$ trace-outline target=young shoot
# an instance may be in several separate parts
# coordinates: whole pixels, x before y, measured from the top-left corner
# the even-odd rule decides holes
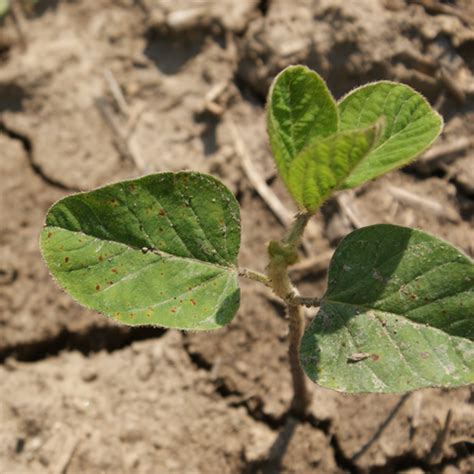
[[[310,401],[306,376],[321,386],[344,392],[400,392],[425,387],[457,387],[474,382],[474,263],[450,244],[419,230],[386,224],[374,225],[353,231],[340,243],[330,263],[326,294],[302,298],[289,277],[288,268],[298,261],[298,248],[307,224],[323,202],[337,191],[353,188],[411,162],[432,144],[442,130],[442,119],[421,95],[406,85],[388,81],[374,82],[353,90],[336,102],[320,76],[303,66],[289,66],[276,77],[268,95],[267,126],[271,148],[279,174],[299,209],[293,224],[280,240],[269,242],[266,275],[237,266],[240,243],[240,213],[238,203],[230,191],[217,178],[197,172],[158,173],[63,198],[50,208],[40,239],[44,259],[57,283],[82,305],[95,310],[120,323],[130,325],[153,325],[186,330],[214,330],[229,324],[240,306],[239,276],[270,287],[287,306],[289,319],[289,358],[294,387],[293,413],[304,416]],[[319,311],[309,326],[305,329],[302,306],[319,306]]]

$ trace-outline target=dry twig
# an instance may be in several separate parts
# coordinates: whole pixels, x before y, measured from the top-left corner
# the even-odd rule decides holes
[[[243,170],[251,184],[280,222],[280,223],[286,227],[290,226],[293,220],[293,213],[288,210],[260,175],[253,164],[246,146],[232,118],[229,118],[229,128],[233,138],[236,151],[241,160]]]
[[[448,164],[454,160],[453,155],[464,151],[470,148],[472,144],[471,140],[467,137],[463,136],[447,143],[442,143],[433,147],[429,150],[420,158],[416,164],[417,169],[426,173],[432,173],[435,169],[443,164]]]
[[[428,464],[436,464],[440,462],[442,458],[444,448],[449,431],[452,419],[452,411],[453,410],[449,409],[446,415],[445,421],[443,427],[439,432],[430,452],[428,456]]]
[[[25,49],[27,45],[27,38],[25,32],[25,22],[26,22],[24,13],[20,3],[18,0],[12,0],[10,4],[10,11],[13,21],[15,29],[20,40],[21,48]]]
[[[404,189],[391,185],[387,185],[386,188],[394,198],[405,204],[415,207],[423,211],[428,212],[440,218],[448,220],[452,222],[458,222],[460,219],[459,215],[452,209],[441,204],[435,200],[420,196]]]
[[[111,70],[109,69],[104,69],[104,77],[108,85],[112,95],[119,109],[124,116],[128,117],[129,113],[129,108],[121,88]]]
[[[115,144],[120,154],[126,159],[132,161],[140,172],[146,171],[146,166],[140,152],[133,139],[133,132],[143,111],[143,106],[137,112],[131,113],[128,105],[120,87],[112,72],[106,68],[104,75],[110,91],[120,112],[129,120],[126,129],[123,128],[115,117],[106,100],[102,98],[96,99],[96,104],[102,116],[114,135]]]
[[[357,211],[354,207],[355,195],[354,191],[350,190],[340,194],[336,198],[341,211],[352,225],[357,229],[363,227],[364,225]]]
[[[314,257],[311,257],[303,260],[290,267],[289,270],[290,274],[298,280],[309,274],[324,270],[328,267],[331,257],[333,256],[334,250],[328,250]]]
[[[80,443],[80,439],[81,438],[77,437],[70,443],[63,455],[60,461],[54,470],[55,474],[66,474],[71,463],[73,457]]]
[[[423,392],[415,392],[413,398],[413,409],[411,419],[411,430],[415,430],[419,427],[420,423],[420,419],[421,409],[423,401]]]
[[[224,113],[225,110],[223,106],[218,103],[217,100],[221,94],[225,91],[229,84],[227,81],[223,81],[214,85],[207,93],[204,100],[204,105],[205,109],[215,115],[220,116]]]
[[[455,80],[446,67],[440,64],[438,71],[438,77],[449,92],[461,105],[465,103],[466,99],[466,96],[464,91]]]

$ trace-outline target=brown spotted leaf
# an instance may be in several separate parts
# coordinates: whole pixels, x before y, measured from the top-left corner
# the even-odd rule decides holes
[[[322,386],[344,392],[395,392],[433,386],[456,387],[474,382],[474,265],[472,261],[448,243],[417,230],[391,225],[375,225],[354,231],[341,242],[330,264],[327,292],[323,298],[319,312],[305,333],[301,345],[301,362],[308,376]]]
[[[84,306],[98,311],[122,323],[133,325],[156,325],[173,328],[201,330],[222,327],[232,319],[239,306],[239,292],[236,263],[240,242],[240,218],[238,204],[229,190],[216,179],[199,173],[182,172],[154,174],[143,178],[109,185],[90,192],[73,195],[60,200],[49,210],[41,237],[41,247],[44,258],[51,272],[61,287]]]

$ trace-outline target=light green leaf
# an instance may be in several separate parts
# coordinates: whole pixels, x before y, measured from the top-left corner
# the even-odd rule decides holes
[[[374,143],[378,138],[381,128],[381,123],[377,123],[366,129],[338,133],[318,141],[304,149],[292,162],[288,174],[288,188],[296,202],[310,211],[315,211],[330,194],[340,186],[354,168],[371,150]]]
[[[158,325],[166,327],[197,330],[218,328],[228,323],[233,317],[239,307],[239,292],[236,263],[240,242],[240,218],[238,204],[229,190],[217,180],[209,176],[191,172],[155,174],[139,179],[109,185],[90,192],[73,195],[60,200],[49,210],[41,237],[41,250],[50,270],[60,286],[83,305],[98,311],[122,323],[133,325]]]
[[[8,12],[10,8],[10,1],[8,0],[0,0],[0,19],[5,16]]]
[[[338,118],[336,104],[322,78],[314,72],[303,66],[290,66],[281,72],[275,79],[270,89],[267,104],[267,127],[271,148],[280,174],[287,185],[288,181],[288,174],[293,160],[304,148],[313,143],[318,139],[324,138],[336,132],[338,127]]]
[[[319,312],[304,334],[300,355],[303,367],[309,377],[322,386],[344,392],[395,392],[433,386],[456,387],[474,382],[474,263],[450,244],[417,230],[390,225],[375,225],[357,230],[344,239],[336,251],[330,265],[327,291],[323,299]]]
[[[443,123],[441,116],[432,109],[424,97],[408,86],[402,84],[382,81],[357,88],[344,97],[338,104],[341,131],[358,129],[369,126],[381,118],[385,118],[386,124],[384,132],[381,136],[379,141],[368,156],[357,166],[343,184],[342,188],[352,188],[394,169],[405,165],[411,162],[431,145],[441,132]]]

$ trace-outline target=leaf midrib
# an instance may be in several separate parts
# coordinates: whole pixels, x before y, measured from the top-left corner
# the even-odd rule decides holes
[[[173,254],[154,248],[147,250],[149,252],[169,260],[175,259],[189,261],[214,268],[217,267],[227,271],[230,270],[236,271],[236,264],[228,265],[223,265],[218,263],[210,262],[193,257],[185,257]],[[95,239],[102,241],[116,244],[125,247],[134,251],[138,251],[142,253],[142,249],[133,245],[118,241],[119,240],[104,239],[81,231],[71,230],[63,227],[48,225],[44,227],[43,232],[50,229],[56,229],[72,233],[72,234]]]

